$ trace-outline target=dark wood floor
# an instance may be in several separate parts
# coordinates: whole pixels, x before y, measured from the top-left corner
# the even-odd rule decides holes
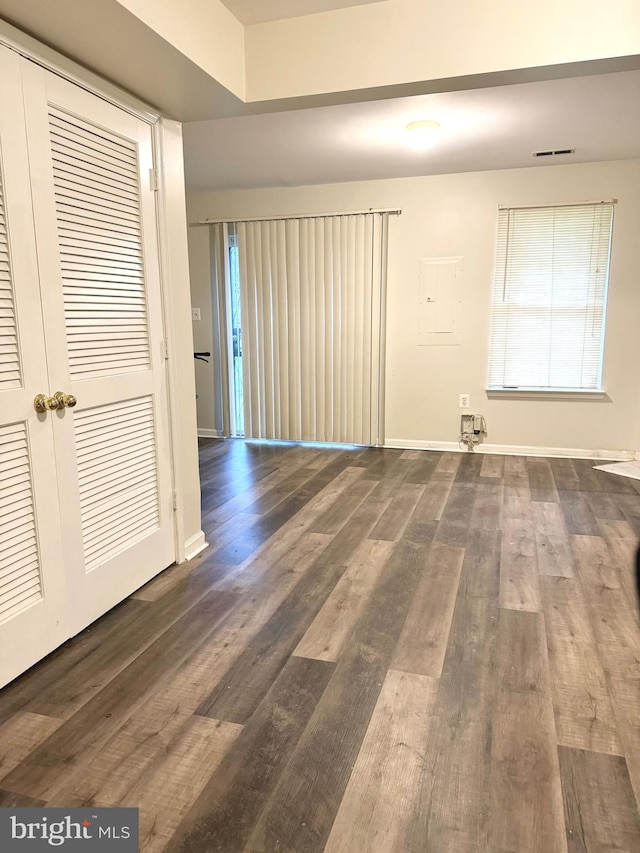
[[[385,450],[352,450],[212,441],[201,444],[204,525],[211,547],[192,563],[170,569],[0,694],[0,805],[138,805],[144,853],[208,853],[212,851],[370,853],[544,853],[590,851],[640,851],[640,635],[631,560],[640,531],[640,482],[593,470],[588,461]]]

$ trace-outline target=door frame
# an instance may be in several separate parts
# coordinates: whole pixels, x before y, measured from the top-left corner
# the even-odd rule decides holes
[[[167,389],[171,478],[173,487],[175,559],[176,564],[191,559],[208,546],[201,528],[201,515],[198,464],[192,332],[188,278],[187,228],[181,123],[165,118],[150,106],[0,19],[0,44],[16,52],[22,56],[141,119],[151,126],[157,187],[156,206],[159,250],[162,315],[168,362]]]

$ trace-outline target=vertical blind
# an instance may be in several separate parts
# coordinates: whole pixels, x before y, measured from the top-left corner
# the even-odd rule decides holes
[[[613,211],[613,203],[598,202],[586,204],[551,207],[502,209],[499,213],[490,352],[489,387],[495,389],[509,388],[598,390],[601,386],[602,357]]]
[[[365,444],[379,444],[381,425],[381,314],[383,310],[386,269],[386,240],[388,216],[385,212],[236,223],[235,228],[238,243],[242,313],[244,408],[245,433],[246,437]]]

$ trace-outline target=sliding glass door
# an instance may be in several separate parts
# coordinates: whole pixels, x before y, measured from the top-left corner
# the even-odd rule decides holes
[[[383,341],[388,213],[369,213],[228,223],[214,228],[216,291],[225,308],[219,314],[225,325],[220,352],[226,375],[225,420],[230,435],[269,439],[333,442],[373,445],[382,444]]]

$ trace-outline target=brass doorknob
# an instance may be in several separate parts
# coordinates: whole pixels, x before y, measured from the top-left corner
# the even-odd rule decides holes
[[[73,395],[65,393],[61,391],[57,391],[54,395],[55,399],[59,402],[58,408],[71,408],[75,407],[77,403],[77,399]]]
[[[38,394],[34,399],[34,408],[39,413],[45,413],[50,410],[55,410],[59,408],[61,404],[58,398],[54,396],[52,397],[48,397],[43,394]]]

